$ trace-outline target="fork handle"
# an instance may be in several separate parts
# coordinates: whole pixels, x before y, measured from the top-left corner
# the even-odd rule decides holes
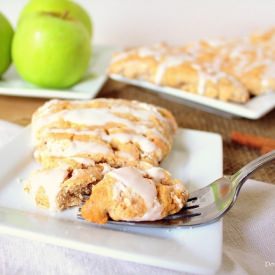
[[[275,159],[275,150],[272,150],[272,151],[250,162],[233,175],[232,174],[231,179],[235,186],[241,188],[241,187],[246,180],[256,171],[261,168],[268,163]]]

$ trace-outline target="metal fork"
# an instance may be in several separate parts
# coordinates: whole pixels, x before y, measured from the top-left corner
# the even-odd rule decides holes
[[[190,197],[185,207],[178,213],[168,216],[161,220],[150,222],[115,221],[111,220],[107,224],[113,225],[143,227],[165,228],[189,226],[198,226],[207,224],[218,220],[225,215],[229,209],[233,206],[237,199],[241,188],[246,180],[257,170],[265,165],[275,159],[275,150],[274,150],[252,161],[243,167],[233,175],[229,176],[225,176],[213,182],[205,187],[190,193]],[[82,219],[80,214],[77,216]]]

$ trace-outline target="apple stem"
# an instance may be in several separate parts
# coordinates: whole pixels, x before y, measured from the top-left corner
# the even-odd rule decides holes
[[[64,11],[62,18],[65,19],[69,18],[69,11]]]

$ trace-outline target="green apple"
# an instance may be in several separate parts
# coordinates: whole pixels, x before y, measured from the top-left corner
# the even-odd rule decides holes
[[[11,46],[13,35],[13,31],[12,27],[6,17],[0,12],[0,77],[8,68],[11,63]]]
[[[92,31],[92,23],[88,13],[78,4],[72,1],[68,0],[30,0],[26,6],[25,6],[20,15],[19,20],[19,24],[23,19],[32,14],[38,12],[55,12],[62,13],[67,12],[73,17],[81,22],[82,22],[89,32],[92,38],[93,29]]]
[[[45,12],[41,12],[27,17],[19,24],[13,40],[12,49],[12,57],[16,68],[21,77],[25,80],[32,83],[43,87],[56,88],[67,88],[78,82],[84,75],[89,65],[91,54],[90,36],[83,24],[71,17],[66,12],[65,14]]]

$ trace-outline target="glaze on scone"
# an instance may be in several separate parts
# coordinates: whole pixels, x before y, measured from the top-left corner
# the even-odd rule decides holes
[[[124,165],[134,165],[140,161],[146,161],[154,165],[158,165],[165,157],[171,149],[173,137],[177,127],[175,120],[171,113],[162,108],[147,104],[133,101],[110,99],[97,99],[89,101],[65,101],[53,100],[40,107],[33,116],[32,124],[33,138],[35,145],[35,159],[45,167],[50,167],[55,163],[57,159],[78,157],[91,159],[97,163],[104,162],[116,167]]]
[[[275,90],[275,29],[261,34],[255,34],[244,38],[229,40],[204,40],[177,47],[164,44],[154,45],[150,47],[138,47],[122,51],[114,55],[109,68],[109,74],[114,74],[123,76],[132,79],[137,79],[153,83],[158,85],[176,88],[189,92],[213,98],[241,103],[247,102],[251,95],[257,95],[266,92]]]
[[[88,101],[74,101],[52,100],[46,103],[35,112],[32,119],[32,137],[34,145],[34,157],[41,164],[41,168],[30,175],[24,186],[25,191],[30,194],[36,205],[53,210],[62,210],[82,203],[84,195],[89,195],[97,183],[102,180],[106,173],[116,173],[116,168],[127,166],[132,170],[134,166],[141,170],[148,170],[151,165],[158,165],[171,150],[173,136],[177,128],[175,120],[170,112],[162,108],[140,102],[117,99],[96,99]],[[163,210],[162,215],[169,212]],[[162,172],[163,177],[168,172]]]
[[[105,174],[103,180],[93,187],[92,195],[82,208],[81,213],[84,219],[97,223],[106,223],[109,217],[114,220],[133,221],[152,221],[161,219],[166,216],[177,212],[185,205],[188,195],[187,191],[182,183],[178,180],[172,179],[170,174],[165,170],[159,167],[151,167],[147,169],[141,169],[133,167],[122,167],[111,171]]]

